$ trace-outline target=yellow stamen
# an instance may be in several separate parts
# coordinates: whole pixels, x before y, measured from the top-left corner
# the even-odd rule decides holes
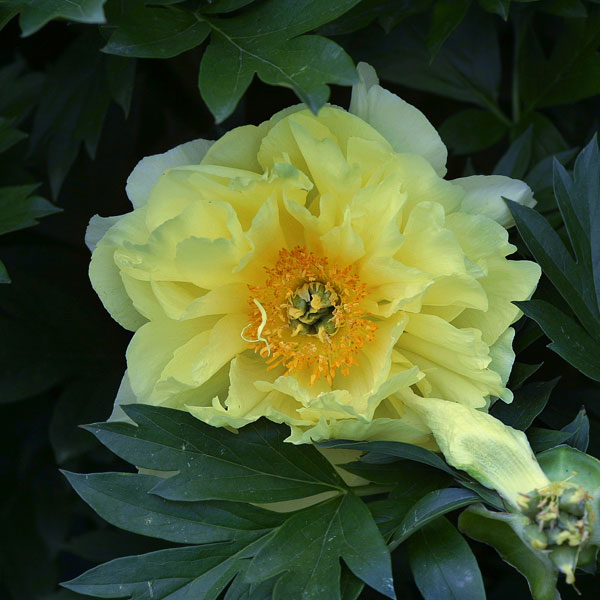
[[[292,250],[282,249],[274,267],[265,269],[267,276],[264,286],[249,286],[252,296],[250,303],[255,305],[250,315],[250,322],[241,335],[262,356],[268,358],[269,370],[284,365],[286,375],[306,369],[310,371],[310,385],[324,377],[331,386],[338,370],[344,375],[348,375],[351,367],[358,364],[356,358],[364,344],[374,340],[377,326],[360,306],[361,300],[367,295],[366,286],[362,284],[352,267],[340,268],[329,264],[327,258],[318,256],[302,247],[296,247]],[[246,329],[255,333],[253,338],[244,336]],[[259,342],[265,343],[266,348],[258,346]]]

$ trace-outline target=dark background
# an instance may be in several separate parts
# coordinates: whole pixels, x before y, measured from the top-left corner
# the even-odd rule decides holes
[[[2,403],[0,446],[0,517],[2,521],[0,597],[22,600],[43,598],[60,600],[80,597],[56,586],[94,565],[116,557],[167,547],[168,543],[135,536],[106,525],[70,488],[58,469],[85,472],[130,469],[76,425],[107,419],[125,366],[125,351],[130,335],[113,322],[90,287],[87,275],[89,253],[82,240],[91,215],[109,216],[131,210],[124,190],[127,177],[139,159],[198,137],[215,139],[234,126],[265,121],[276,111],[298,101],[292,90],[269,86],[255,79],[233,115],[216,126],[196,87],[198,65],[204,45],[167,60],[138,60],[131,108],[128,117],[113,103],[106,113],[95,158],[81,150],[56,199],[52,197],[43,156],[34,149],[26,154],[26,166],[34,180],[43,182],[39,192],[62,208],[64,212],[45,218],[39,226],[0,237],[0,253],[14,283],[0,287],[0,311],[4,332],[0,330],[0,391],[23,387],[18,400]],[[546,348],[547,339],[539,335],[516,359],[529,364],[544,362],[533,378],[536,382],[562,377],[537,425],[558,429],[573,419],[582,405],[590,418],[590,453],[600,457],[600,388]],[[21,56],[30,70],[45,72],[55,63],[70,42],[91,26],[54,21],[31,37],[22,38],[15,18],[0,33],[0,63],[5,66]],[[548,154],[585,145],[597,128],[600,103],[596,94],[580,101],[539,108],[563,140],[537,149],[530,159],[531,166]],[[324,30],[356,60],[369,57],[386,75],[397,56],[386,44],[403,36],[404,29],[429,16],[419,15],[400,22],[388,35],[375,21],[353,32],[348,25]],[[529,598],[524,578],[502,562],[492,548],[470,541],[479,561],[489,599]],[[497,105],[511,113],[516,13],[506,22],[474,5],[468,18],[487,20],[497,33],[502,66]],[[437,128],[470,103],[388,80],[383,84],[422,110]],[[472,161],[455,152],[449,155],[448,179],[470,171],[487,175],[528,123],[516,123],[497,143],[474,153]],[[529,26],[549,56],[570,21],[567,17],[540,11],[532,15]],[[398,597],[419,598],[402,547],[394,555]],[[332,86],[331,102],[347,108],[350,88]],[[590,576],[581,574],[577,582],[586,598],[598,597]],[[468,46],[467,33],[453,32],[455,44]],[[544,211],[552,217],[557,210],[545,193]],[[20,128],[30,130],[33,117],[31,113]],[[513,229],[512,236],[523,254],[527,253]],[[541,285],[541,294],[553,294],[547,282]],[[0,166],[0,175],[10,178],[6,164]],[[374,592],[365,591],[361,598],[380,597]],[[536,141],[548,133],[535,130]],[[565,590],[564,598],[576,597],[571,590]]]

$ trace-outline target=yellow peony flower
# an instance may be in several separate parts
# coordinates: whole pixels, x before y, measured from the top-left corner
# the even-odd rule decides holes
[[[521,315],[512,301],[529,299],[541,274],[536,263],[506,259],[516,249],[507,241],[510,216],[502,197],[533,206],[532,193],[525,183],[501,176],[476,176],[444,181],[447,151],[435,130],[419,110],[379,86],[373,68],[361,63],[349,112],[335,106],[322,107],[317,117],[301,105],[286,109],[260,125],[235,128],[215,143],[198,140],[141,161],[131,175],[126,188],[135,210],[119,217],[92,218],[86,239],[93,250],[90,272],[91,282],[112,317],[135,333],[127,351],[128,368],[115,404],[138,402],[183,409],[209,424],[237,428],[263,417],[290,425],[293,444],[334,438],[398,440],[436,448],[431,431],[409,400],[416,394],[486,410],[492,396],[510,403],[512,396],[505,386],[513,361],[511,324]]]

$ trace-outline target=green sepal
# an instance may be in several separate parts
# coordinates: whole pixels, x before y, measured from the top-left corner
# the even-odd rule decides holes
[[[517,569],[527,580],[533,600],[559,600],[560,596],[556,588],[558,571],[547,554],[532,547],[529,538],[526,528],[531,525],[531,521],[525,516],[515,513],[503,513],[489,511],[479,504],[469,507],[460,515],[458,523],[460,530],[471,538],[494,547],[505,561]]]

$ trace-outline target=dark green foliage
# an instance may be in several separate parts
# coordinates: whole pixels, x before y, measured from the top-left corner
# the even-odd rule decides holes
[[[445,518],[441,518],[425,526],[410,539],[408,548],[410,565],[415,581],[425,600],[484,600],[486,597],[481,574],[476,559],[465,540]]]
[[[558,161],[554,160],[554,194],[569,240],[563,240],[546,219],[535,210],[508,202],[521,236],[549,279],[572,311],[566,312],[542,299],[518,303],[524,313],[536,321],[553,343],[548,346],[590,378],[600,381],[600,270],[600,155],[595,137],[577,157],[572,177]]]
[[[262,421],[235,434],[205,426],[189,416],[164,409],[132,407],[129,412],[140,425],[106,423],[123,370],[127,335],[112,323],[91,291],[86,272],[89,254],[81,241],[91,214],[118,214],[131,210],[122,191],[128,174],[140,158],[195,138],[215,139],[236,125],[260,123],[299,98],[315,111],[327,101],[346,107],[358,60],[374,64],[385,86],[421,109],[440,132],[450,151],[448,178],[491,172],[524,179],[536,193],[536,209],[512,206],[518,229],[509,230],[519,258],[536,258],[545,274],[533,300],[520,305],[527,318],[515,323],[517,359],[508,385],[516,397],[511,405],[496,401],[490,413],[526,433],[536,452],[562,444],[598,455],[600,356],[600,164],[593,135],[598,127],[600,5],[588,0],[335,0],[38,0],[4,0],[0,10],[0,284],[0,310],[0,402],[3,410],[0,563],[0,597],[12,600],[74,600],[86,596],[146,599],[190,597],[241,600],[306,597],[371,600],[394,596],[410,599],[485,598],[479,564],[490,599],[529,596],[517,567],[540,593],[554,593],[553,574],[511,549],[509,527],[484,515],[480,502],[495,510],[504,510],[499,496],[446,464],[439,454],[405,444],[334,441],[323,446],[363,451],[337,473],[315,448],[285,444],[286,428]],[[276,513],[249,502],[295,501],[320,492],[320,503],[289,513]],[[487,542],[492,536],[506,564],[480,543],[469,547],[453,525],[458,510],[460,530]],[[597,583],[585,575],[577,580],[585,597],[595,597]],[[339,474],[364,477],[364,485],[349,489]],[[132,473],[133,465],[170,473]],[[576,597],[570,590],[560,590],[564,600]],[[75,492],[57,471],[61,466]]]

